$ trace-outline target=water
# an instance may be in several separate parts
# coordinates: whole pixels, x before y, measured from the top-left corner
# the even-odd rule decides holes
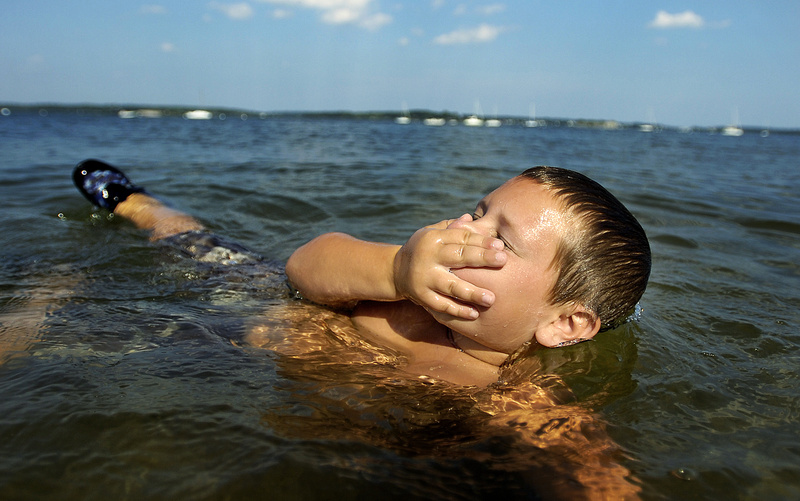
[[[443,498],[447,499],[571,497],[575,476],[569,458],[605,444],[606,434],[580,446],[569,433],[533,437],[508,423],[514,415],[492,411],[492,400],[539,385],[567,384],[578,402],[524,415],[532,430],[538,422],[564,423],[581,410],[625,452],[617,460],[632,472],[646,499],[784,499],[800,497],[800,377],[800,314],[800,136],[787,134],[733,138],[699,133],[612,131],[566,128],[439,128],[368,121],[291,119],[190,121],[177,118],[123,120],[110,116],[52,112],[48,115],[18,113],[0,117],[0,191],[2,203],[0,335],[6,347],[0,367],[0,498],[175,498],[208,499],[270,496],[279,499]],[[530,165],[545,164],[574,168],[600,181],[633,210],[650,236],[655,266],[640,320],[586,345],[544,353],[514,369],[525,377],[505,388],[467,389],[411,378],[395,370],[388,355],[349,336],[335,337],[320,325],[321,352],[295,353],[240,347],[245,332],[259,322],[289,336],[299,328],[296,319],[320,312],[280,297],[281,284],[196,264],[152,243],[128,224],[91,208],[70,183],[71,167],[91,156],[125,167],[133,179],[219,232],[279,261],[316,234],[337,229],[366,239],[401,242],[421,225],[469,212],[484,194]]]

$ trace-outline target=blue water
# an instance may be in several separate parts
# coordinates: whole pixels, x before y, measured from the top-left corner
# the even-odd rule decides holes
[[[0,118],[0,189],[3,257],[0,271],[0,373],[0,499],[173,498],[209,499],[263,496],[291,499],[437,498],[441,499],[571,497],[571,452],[587,450],[556,434],[548,445],[522,440],[513,428],[490,418],[486,403],[508,389],[467,389],[416,380],[396,371],[378,347],[366,346],[346,332],[337,338],[322,328],[308,338],[325,349],[311,353],[245,347],[240,343],[249,328],[262,323],[289,337],[309,327],[296,318],[322,314],[310,306],[281,298],[281,283],[194,263],[153,243],[128,223],[91,208],[72,186],[70,172],[78,161],[95,156],[122,167],[138,182],[215,230],[279,262],[314,235],[336,229],[364,238],[400,243],[420,226],[470,211],[484,194],[530,165],[547,164],[576,169],[603,183],[635,213],[650,237],[655,263],[640,319],[591,343],[525,360],[514,371],[519,380],[566,386],[577,401],[527,418],[563,420],[580,408],[622,453],[617,456],[647,499],[788,499],[800,497],[800,355],[800,136],[783,133],[729,137],[704,133],[614,131],[558,127],[532,129],[402,126],[386,121],[285,118],[191,121],[173,117],[125,120],[112,116],[53,111],[45,115],[13,112]]]

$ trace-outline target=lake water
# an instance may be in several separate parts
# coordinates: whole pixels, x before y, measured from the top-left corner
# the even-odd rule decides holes
[[[280,308],[305,306],[276,296],[280,284],[257,283],[244,274],[199,265],[149,241],[128,223],[91,208],[72,185],[71,168],[84,158],[100,158],[125,169],[134,181],[223,234],[279,262],[316,234],[336,229],[367,239],[401,243],[418,227],[470,211],[484,194],[529,166],[547,164],[579,170],[605,185],[633,211],[650,237],[655,263],[640,320],[598,337],[595,342],[537,356],[538,382],[558,375],[578,401],[554,410],[555,423],[574,408],[588,409],[625,454],[618,461],[631,471],[645,499],[796,499],[800,497],[800,149],[800,136],[786,133],[732,137],[700,133],[506,126],[495,128],[401,126],[388,121],[282,118],[193,121],[179,118],[131,119],[68,112],[18,113],[0,117],[0,250],[0,341],[7,346],[0,365],[0,499],[212,499],[262,497],[277,499],[445,499],[569,497],[554,479],[571,479],[558,448],[528,443],[481,412],[481,404],[502,390],[461,388],[404,376],[352,339],[333,341],[329,350],[299,356],[238,346],[243,332],[259,318],[273,319]]]

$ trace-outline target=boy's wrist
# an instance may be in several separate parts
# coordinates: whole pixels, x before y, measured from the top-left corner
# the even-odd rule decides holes
[[[391,252],[391,260],[389,260],[389,283],[394,296],[394,300],[400,300],[407,299],[404,294],[398,280],[401,275],[400,267],[401,269],[401,258],[402,246],[395,246]]]

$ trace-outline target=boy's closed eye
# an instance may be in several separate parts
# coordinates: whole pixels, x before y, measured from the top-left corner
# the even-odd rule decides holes
[[[500,233],[495,230],[491,236],[498,239],[502,242],[504,246],[504,250],[508,250],[513,252],[513,248],[509,243]],[[481,218],[482,214],[476,210],[472,215],[473,222]]]

